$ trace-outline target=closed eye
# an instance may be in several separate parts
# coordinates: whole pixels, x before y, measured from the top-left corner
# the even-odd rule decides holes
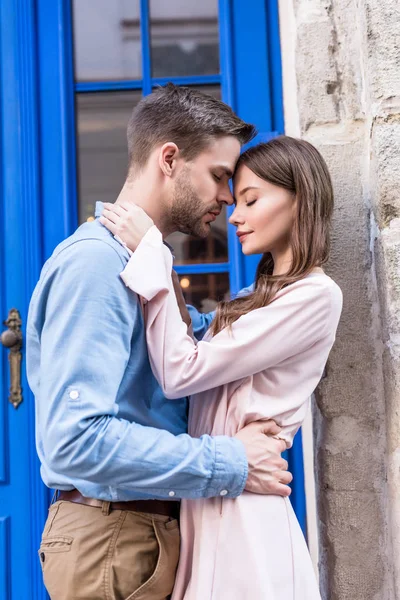
[[[218,182],[222,181],[221,180],[221,177],[220,177],[215,174],[213,174],[214,179]]]
[[[251,206],[255,204],[257,200],[257,199],[254,200],[246,203],[246,206]]]

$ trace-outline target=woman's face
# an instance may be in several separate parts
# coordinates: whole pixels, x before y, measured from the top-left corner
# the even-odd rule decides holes
[[[244,165],[240,165],[234,179],[234,195],[236,207],[229,220],[231,224],[236,225],[238,238],[242,245],[243,253],[247,255],[261,253],[270,252],[274,255],[284,253],[289,248],[292,228],[296,213],[296,200],[290,192],[274,185],[260,178]]]

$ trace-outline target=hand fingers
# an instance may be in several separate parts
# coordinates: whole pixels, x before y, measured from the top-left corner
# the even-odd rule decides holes
[[[128,211],[132,210],[136,210],[136,211],[140,208],[134,204],[127,202],[129,201],[123,200],[119,200],[118,203],[124,210]]]
[[[265,443],[267,446],[269,451],[273,451],[277,454],[281,454],[287,450],[287,446],[285,441],[281,439],[277,439],[269,436],[264,435]]]
[[[104,217],[110,221],[115,224],[118,224],[121,219],[121,216],[114,211],[109,210],[105,208],[103,211],[102,216]]]
[[[101,216],[99,220],[101,224],[105,226],[108,230],[109,229],[115,236],[117,232],[117,226],[110,220],[103,216]]]
[[[127,211],[122,205],[109,203],[104,203],[104,210],[106,210],[112,213],[114,213],[120,216],[121,217],[126,216]]]
[[[271,493],[274,495],[278,495],[284,497],[289,497],[292,491],[290,487],[281,483],[277,483],[274,487],[274,491]]]
[[[281,427],[274,422],[276,421],[270,420],[269,421],[263,422],[261,423],[262,431],[263,433],[267,435],[274,436],[278,435],[281,431]]]
[[[282,471],[277,473],[277,477],[279,482],[287,485],[291,483],[293,479],[293,477],[291,473],[287,471]]]
[[[287,461],[285,459],[281,458],[280,457],[277,461],[277,465],[280,470],[283,471],[287,471],[289,466]]]
[[[269,436],[277,436],[281,432],[281,428],[272,420],[266,421],[259,422],[258,421],[247,424],[245,428],[252,428],[259,432]]]

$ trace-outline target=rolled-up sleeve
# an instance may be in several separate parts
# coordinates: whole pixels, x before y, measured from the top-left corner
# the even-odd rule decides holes
[[[80,490],[82,494],[107,500],[127,500],[138,497],[147,498],[171,498],[171,490],[176,498],[195,498],[217,496],[226,489],[233,498],[242,492],[247,478],[247,462],[243,445],[237,440],[223,436],[194,439],[185,434],[175,436],[167,431],[141,425],[120,417],[117,396],[130,357],[132,337],[138,334],[137,325],[141,310],[137,296],[124,286],[118,274],[125,264],[114,248],[100,239],[79,241],[64,249],[54,261],[42,284],[35,292],[28,322],[28,378],[35,396],[37,408],[37,420],[41,441],[39,453],[46,481],[63,481]]]

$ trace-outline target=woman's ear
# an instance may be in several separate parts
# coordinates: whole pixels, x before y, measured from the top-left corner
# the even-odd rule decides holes
[[[173,173],[176,168],[177,160],[179,156],[180,152],[178,147],[175,143],[171,142],[166,142],[161,148],[159,154],[159,164],[160,168],[164,175],[171,177]]]

